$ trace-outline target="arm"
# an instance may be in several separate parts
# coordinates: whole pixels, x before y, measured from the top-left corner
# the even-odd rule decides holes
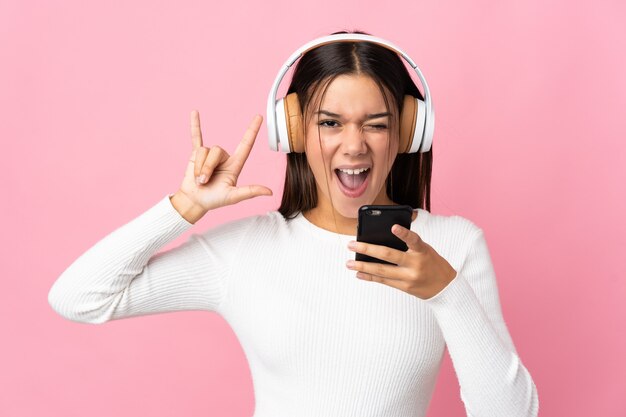
[[[158,250],[193,226],[173,206],[170,194],[144,213],[114,231],[98,242],[72,263],[51,287],[48,297],[49,303],[56,312],[65,318],[77,322],[99,324],[107,321],[142,315],[185,310],[201,310],[218,311],[224,292],[224,282],[228,274],[234,253],[231,244],[237,244],[244,223],[228,224],[211,231],[212,245],[201,235],[194,234],[184,243],[168,251],[156,254]]]
[[[534,417],[538,412],[538,397],[536,388],[530,374],[521,362],[505,324],[501,311],[495,274],[483,231],[478,228],[467,256],[456,276],[445,289],[433,297],[425,301],[433,310],[446,342],[460,385],[460,394],[469,417],[507,416]]]

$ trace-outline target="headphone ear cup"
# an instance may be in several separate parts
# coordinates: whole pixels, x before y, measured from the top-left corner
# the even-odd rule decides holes
[[[297,94],[295,92],[287,95],[284,99],[285,122],[287,127],[287,132],[290,150],[291,152],[302,153],[304,152],[304,137],[303,118]]]
[[[406,153],[410,147],[412,139],[414,135],[416,115],[416,107],[415,98],[409,95],[404,95],[403,108],[400,117],[400,139],[398,153]]]
[[[425,124],[425,104],[422,100],[410,95],[404,95],[403,108],[400,117],[400,140],[398,153],[414,153],[418,151],[423,140]]]

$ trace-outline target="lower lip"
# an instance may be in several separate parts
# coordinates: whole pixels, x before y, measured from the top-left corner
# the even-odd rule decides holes
[[[345,187],[338,178],[336,172],[333,172],[337,183],[339,187],[343,194],[350,198],[356,198],[361,196],[366,190],[369,183],[369,173],[365,180],[362,185],[358,188],[353,190]]]

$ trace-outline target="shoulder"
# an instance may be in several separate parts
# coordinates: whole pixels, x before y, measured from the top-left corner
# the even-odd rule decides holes
[[[251,234],[258,235],[263,235],[274,234],[282,229],[287,228],[288,223],[278,211],[269,211],[264,214],[259,214],[245,217],[227,222],[211,227],[205,231],[195,234],[201,237],[216,239],[216,238],[230,236],[232,239],[237,237],[242,238]]]
[[[290,220],[286,219],[276,210],[272,210],[263,214],[259,214],[240,219],[234,222],[246,226],[249,228],[253,228],[256,230],[280,230],[289,227]]]
[[[471,220],[460,215],[445,215],[432,213],[424,209],[418,209],[418,219],[421,215],[421,220],[416,219],[417,224],[421,225],[425,230],[455,234],[461,236],[474,236],[483,230],[475,223]]]
[[[447,259],[452,260],[457,264],[461,264],[467,255],[475,241],[483,234],[483,230],[473,221],[461,215],[445,215],[432,213],[423,209],[418,209],[418,216],[411,229],[416,232],[423,240],[434,248],[439,253]]]

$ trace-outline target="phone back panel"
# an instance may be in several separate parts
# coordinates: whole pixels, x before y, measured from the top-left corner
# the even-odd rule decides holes
[[[409,205],[367,205],[360,207],[358,216],[357,241],[390,247],[404,252],[408,249],[405,243],[391,232],[391,228],[394,224],[398,224],[410,230],[413,210]],[[356,253],[355,260],[388,264],[392,263],[376,258],[367,255]]]

